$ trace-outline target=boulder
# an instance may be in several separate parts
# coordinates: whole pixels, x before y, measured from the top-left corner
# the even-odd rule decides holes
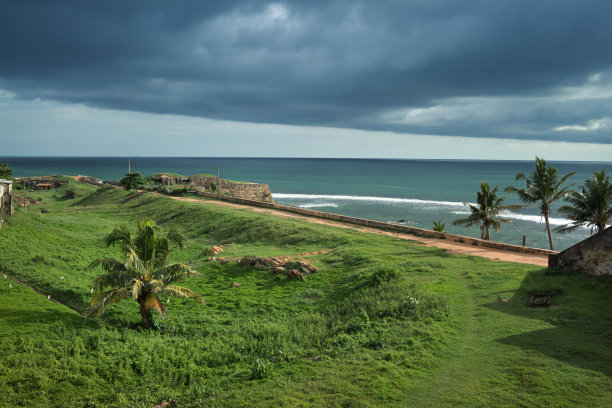
[[[241,284],[237,282],[233,282],[233,287],[242,287],[242,286]]]
[[[299,280],[303,280],[304,278],[301,272],[295,269],[290,269],[292,270],[287,271],[286,275],[290,278],[299,279]]]
[[[224,250],[222,247],[218,246],[214,246],[210,249],[209,254],[210,252],[210,256],[214,256],[218,254]]]

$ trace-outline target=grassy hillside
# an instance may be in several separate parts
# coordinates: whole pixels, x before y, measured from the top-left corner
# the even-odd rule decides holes
[[[182,283],[206,297],[206,305],[175,298],[163,298],[168,311],[165,319],[156,318],[156,330],[142,330],[136,302],[128,300],[110,307],[105,317],[84,324],[78,314],[4,278],[0,278],[0,395],[5,406],[150,407],[176,397],[181,407],[220,406],[334,406],[351,407],[390,406],[607,406],[612,396],[611,279],[557,273],[536,267],[447,254],[443,251],[403,240],[223,208],[205,203],[185,203],[147,193],[118,205],[129,193],[112,187],[97,188],[73,182],[55,192],[60,197],[67,188],[77,191],[77,199],[57,199],[50,203],[17,211],[0,232],[0,273],[23,281],[81,313],[87,312],[93,278],[100,273],[86,268],[96,258],[119,255],[116,249],[103,246],[102,239],[115,226],[124,224],[132,228],[137,217],[154,218],[165,231],[175,229],[189,238],[189,247],[175,254],[173,260],[190,264],[201,273]],[[293,259],[307,259],[321,270],[301,281],[233,262],[225,264],[207,260],[210,246],[223,244],[225,257],[289,255]],[[529,293],[545,290],[554,294],[552,308],[536,310],[525,305]]]

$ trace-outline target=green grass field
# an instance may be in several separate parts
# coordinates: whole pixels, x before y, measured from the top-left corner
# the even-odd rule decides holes
[[[146,193],[120,205],[118,201],[131,193],[108,186],[100,188],[73,182],[57,190],[51,207],[50,191],[43,193],[44,204],[17,210],[0,231],[0,273],[18,279],[81,313],[87,313],[94,277],[101,272],[86,268],[93,259],[120,254],[115,248],[106,248],[102,240],[114,227],[123,224],[133,229],[135,218],[153,218],[165,232],[173,228],[189,238],[189,247],[174,254],[173,260],[191,264],[200,274],[181,283],[205,296],[205,306],[188,299],[162,298],[168,311],[164,319],[156,315],[155,330],[142,330],[136,302],[129,300],[110,306],[105,316],[84,322],[78,314],[0,275],[0,407],[150,407],[176,397],[179,407],[293,406],[306,407],[406,407],[609,406],[612,399],[612,278],[562,273],[528,265],[489,261],[478,257],[455,256],[405,240],[290,220],[202,203],[186,203]],[[210,246],[223,244],[225,257],[288,255],[307,259],[321,270],[301,281],[233,262],[224,265],[207,259]],[[543,290],[553,294],[551,308],[532,308],[526,305],[529,293]],[[75,199],[62,198],[66,188],[78,192]],[[299,255],[326,250],[320,255]]]

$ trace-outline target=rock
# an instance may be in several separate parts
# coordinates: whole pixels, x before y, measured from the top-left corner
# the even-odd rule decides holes
[[[221,264],[226,264],[230,262],[231,261],[227,259],[222,257],[219,257],[218,260]]]
[[[280,261],[276,258],[267,258],[265,261],[266,265],[271,266],[278,266],[282,265],[281,261]]]
[[[302,280],[304,279],[304,278],[301,272],[295,269],[290,269],[292,270],[287,271],[287,276],[291,278]]]
[[[286,269],[283,267],[279,266],[272,268],[272,272],[279,273],[285,273]]]
[[[256,269],[261,270],[266,270],[267,268],[266,266],[259,262],[256,262],[254,266]]]
[[[234,282],[233,283],[233,287],[242,287],[242,285],[240,283]]]
[[[211,256],[214,256],[218,254],[224,250],[222,247],[218,246],[213,246],[209,251]]]
[[[247,265],[254,265],[256,262],[255,258],[244,257],[240,259],[239,262],[240,263]]]

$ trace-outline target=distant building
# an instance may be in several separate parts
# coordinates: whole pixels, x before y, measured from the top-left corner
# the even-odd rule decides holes
[[[0,179],[0,229],[7,217],[13,214],[12,182],[8,180]]]
[[[36,186],[37,190],[50,190],[54,187],[54,183],[37,183]]]

